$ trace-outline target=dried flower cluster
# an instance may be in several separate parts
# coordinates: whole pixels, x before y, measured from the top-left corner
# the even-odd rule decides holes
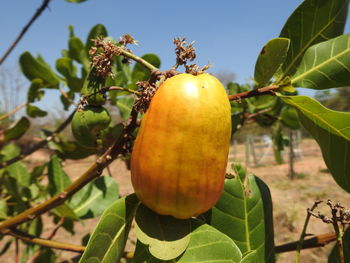
[[[197,75],[202,74],[212,66],[210,65],[211,64],[207,65],[206,65],[201,68],[196,64],[192,64],[190,65],[185,65],[186,70],[186,74],[187,73],[194,75]]]
[[[139,90],[140,94],[137,98],[134,106],[136,111],[143,113],[146,112],[153,97],[157,89],[155,85],[151,85],[148,81],[141,81],[136,83],[140,88]]]
[[[188,60],[191,61],[193,61],[196,57],[195,48],[193,47],[194,43],[195,42],[192,42],[189,44],[188,45],[185,39],[186,38],[175,38],[173,42],[176,46],[175,51],[176,57],[176,61],[177,65],[186,65]]]
[[[97,75],[100,77],[106,78],[106,77],[110,76],[114,77],[112,70],[113,60],[114,57],[120,55],[120,48],[116,44],[109,40],[99,38],[97,39],[93,39],[94,46],[90,48],[89,53],[91,62],[91,66],[95,69]]]
[[[120,45],[125,47],[126,46],[129,44],[133,44],[137,45],[138,44],[136,40],[129,34],[124,34],[126,35],[121,36],[118,42]]]
[[[350,210],[348,209],[344,209],[346,208],[338,203],[337,202],[334,206],[331,200],[328,200],[326,204],[330,207],[331,211],[331,216],[327,216],[319,212],[317,213],[312,212],[311,209],[308,209],[308,213],[317,218],[322,220],[325,223],[330,224],[339,223],[344,227],[349,224],[350,224]],[[321,201],[317,202],[321,204]]]

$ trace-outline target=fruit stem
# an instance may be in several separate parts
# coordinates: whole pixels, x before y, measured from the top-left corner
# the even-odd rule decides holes
[[[278,85],[272,85],[261,88],[255,89],[248,91],[231,95],[228,95],[229,100],[231,101],[235,101],[239,102],[243,99],[244,99],[257,96],[266,95],[275,95],[275,91],[279,89],[281,87]]]

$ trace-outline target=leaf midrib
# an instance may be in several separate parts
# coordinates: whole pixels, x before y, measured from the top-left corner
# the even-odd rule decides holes
[[[316,114],[309,110],[308,110],[300,105],[300,104],[294,102],[291,98],[285,97],[285,99],[288,99],[290,103],[291,104],[295,106],[296,108],[300,108],[316,119],[320,121],[333,130],[340,136],[344,138],[346,140],[350,142],[350,138],[347,137],[336,128],[330,123],[324,119],[321,118]],[[318,126],[317,123],[316,125]]]
[[[292,84],[293,84],[299,80],[303,78],[305,77],[303,76],[310,74],[315,71],[319,69],[327,64],[333,62],[331,61],[336,61],[338,57],[340,57],[346,53],[350,51],[350,47],[348,47],[348,48],[344,50],[336,55],[332,57],[331,57],[323,62],[314,67],[310,68],[310,70],[306,71],[298,76],[296,78],[292,79]]]
[[[337,13],[319,32],[312,37],[294,58],[286,69],[284,74],[282,74],[281,79],[283,79],[288,73],[295,63],[300,57],[316,38],[320,36],[335,20],[337,18],[343,7],[344,6],[342,6]]]

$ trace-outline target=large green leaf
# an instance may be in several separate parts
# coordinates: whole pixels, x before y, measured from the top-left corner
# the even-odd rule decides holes
[[[147,245],[151,254],[158,259],[167,260],[174,259],[183,253],[187,247],[190,241],[191,225],[190,219],[182,220],[169,216],[164,216],[157,214],[145,206],[141,204],[138,208],[135,218],[136,226],[135,228],[137,237],[142,243]]]
[[[27,167],[21,162],[16,162],[7,167],[6,170],[11,177],[16,179],[18,183],[22,186],[27,187],[29,187],[30,183],[30,180],[31,176],[27,169]]]
[[[257,86],[261,86],[267,83],[273,76],[277,70],[281,65],[284,61],[288,51],[290,40],[285,38],[276,38],[269,41],[262,49],[258,57],[255,67],[254,79]]]
[[[282,67],[283,74],[281,78],[288,75],[290,76],[295,73],[306,50],[312,45],[340,35],[343,33],[348,11],[349,0],[331,0],[327,1],[323,0],[304,0],[288,19],[283,28],[279,36],[291,39],[290,47],[285,62]]]
[[[315,100],[309,97],[303,96],[281,96],[282,100],[288,104],[296,108],[298,112],[299,119],[304,127],[308,130],[318,143],[322,151],[323,157],[327,166],[335,180],[342,188],[349,192],[350,192],[350,113],[338,112],[325,108]]]
[[[152,256],[149,251],[147,246],[138,241],[136,248],[135,257],[132,263],[158,263],[163,262],[194,263],[231,263],[240,262],[242,255],[238,247],[229,237],[212,227],[206,224],[199,225],[195,220],[192,220],[192,231],[190,237],[190,241],[188,246],[184,253],[176,259],[169,261],[162,261]]]
[[[306,88],[319,89],[326,89],[350,85],[350,34],[346,34],[336,38],[320,43],[309,48],[306,52],[297,71],[292,79],[292,83],[294,86],[298,86]]]
[[[142,65],[138,63],[136,63],[133,69],[132,73],[132,77],[135,82],[138,81],[143,81],[148,80],[149,76],[150,78],[151,73],[149,70]],[[157,55],[153,54],[146,54],[142,56],[142,60],[143,59],[150,63],[154,66],[158,68],[159,68],[161,63],[160,59]]]
[[[270,221],[265,223],[265,214],[272,212],[269,210],[264,211],[264,205],[261,190],[257,182],[258,179],[253,175],[245,176],[245,171],[241,169],[235,173],[241,173],[241,176],[236,176],[231,179],[227,179],[225,183],[224,191],[220,199],[213,208],[209,220],[210,224],[217,229],[229,236],[238,246],[243,254],[254,250],[256,251],[259,262],[274,262],[273,256],[266,257],[269,253],[266,249],[273,249],[273,241],[270,245],[271,240],[264,240],[273,227]],[[263,191],[268,191],[267,186]],[[271,202],[271,200],[265,200],[265,202]]]
[[[115,202],[108,208],[104,211],[98,224],[89,240],[87,247],[79,262],[82,263],[112,263],[119,262],[119,260],[122,256],[127,239],[132,220],[139,202],[136,195],[132,194]]]
[[[86,52],[88,53],[93,44],[93,43],[91,40],[99,38],[103,38],[108,36],[107,30],[104,25],[100,24],[96,24],[90,31],[86,41],[85,48]]]
[[[43,80],[46,88],[58,88],[59,83],[59,79],[58,78],[48,65],[40,59],[38,57],[37,59],[32,56],[29,52],[25,52],[23,53],[22,53],[19,59],[20,66],[22,71],[26,77],[30,80],[34,79],[39,78]]]
[[[28,104],[26,108],[26,112],[28,115],[29,116],[33,118],[39,117],[43,117],[47,115],[47,112],[42,110],[38,107],[34,105]]]
[[[107,176],[103,176],[98,178],[86,186],[77,193],[73,197],[70,203],[74,210],[75,214],[81,218],[87,219],[96,217],[102,214],[103,212],[108,206],[119,198],[119,192],[118,185],[112,177]]]
[[[117,99],[117,103],[116,103],[120,113],[121,117],[125,120],[129,118],[132,108],[134,102],[134,98],[130,96],[125,96]]]
[[[344,263],[350,263],[350,249],[349,251],[350,245],[350,228],[348,227],[344,233],[342,240],[343,241],[344,255]],[[340,263],[339,252],[338,246],[339,245],[335,244],[328,258],[328,263]]]
[[[24,116],[19,120],[17,122],[4,132],[5,137],[5,141],[7,141],[20,138],[29,128],[30,126],[30,122],[28,118]]]
[[[63,192],[65,188],[69,185],[70,185],[71,181],[67,175],[64,171],[58,158],[55,154],[51,158],[50,162],[48,164],[48,175],[49,183],[48,187],[49,191],[52,196],[57,194]]]

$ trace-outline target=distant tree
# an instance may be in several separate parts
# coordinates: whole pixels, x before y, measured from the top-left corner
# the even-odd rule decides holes
[[[225,71],[218,71],[218,72],[214,74],[222,83],[225,86],[223,87],[227,87],[227,84],[234,81],[235,79],[235,74],[233,72]]]
[[[334,110],[341,111],[350,112],[350,91],[349,87],[341,87],[343,88],[338,88],[334,93],[330,93],[328,90],[320,92],[317,93],[315,97],[326,107]]]

